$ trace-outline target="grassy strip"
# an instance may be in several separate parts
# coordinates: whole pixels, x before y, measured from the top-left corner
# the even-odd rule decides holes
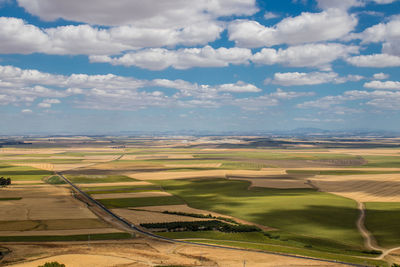
[[[158,186],[148,185],[140,185],[138,186],[111,186],[91,187],[82,187],[81,189],[87,193],[92,194],[98,194],[117,193],[140,192],[151,191],[159,191],[162,189]]]
[[[37,169],[32,167],[22,166],[10,166],[12,167],[8,167],[2,168],[0,170],[0,176],[6,177],[10,177],[13,181],[37,180],[41,180],[43,178],[53,174],[53,172],[44,170]]]
[[[65,179],[63,179],[57,175],[55,175],[50,177],[46,179],[45,178],[45,182],[49,184],[65,184],[67,183],[63,180]]]
[[[39,242],[58,241],[82,241],[93,240],[99,240],[122,239],[128,239],[132,238],[132,235],[128,233],[105,233],[101,234],[92,234],[80,235],[58,236],[0,236],[0,242],[34,242],[41,241]]]
[[[106,190],[90,191],[86,191],[86,193],[91,194],[89,195],[98,194],[106,194],[123,193],[132,193],[149,192],[163,192],[157,188],[158,189],[137,189],[129,190],[131,189],[123,190],[125,189],[117,190]]]
[[[67,177],[71,182],[79,184],[80,183],[104,183],[125,182],[130,182],[137,181],[136,179],[132,178],[122,175],[83,175],[79,176],[71,175],[67,175]]]
[[[247,170],[261,170],[259,169],[268,167],[268,165],[259,163],[243,162],[227,162],[222,164],[220,168],[225,169],[229,169],[236,170],[234,169]]]
[[[371,202],[366,204],[366,217],[365,224],[367,228],[373,235],[376,239],[379,245],[390,248],[400,246],[400,203],[385,203]]]
[[[339,243],[333,244],[334,241],[319,239],[316,238],[312,243],[307,240],[297,240],[289,236],[282,232],[277,231],[271,232],[258,232],[236,233],[227,233],[212,231],[198,231],[196,232],[168,232],[156,233],[159,235],[175,239],[207,239],[225,241],[235,241],[255,243],[268,244],[276,246],[292,247],[295,248],[302,249],[306,248],[321,252],[357,256],[366,256],[370,258],[371,254],[363,252],[362,248],[357,249],[351,246],[346,246]]]
[[[16,200],[20,200],[23,198],[21,197],[16,197],[12,198],[0,198],[0,201],[5,201]],[[0,191],[1,193],[1,188]]]
[[[367,167],[386,168],[399,168],[400,166],[400,156],[362,156],[369,162],[366,164],[359,167]]]
[[[106,199],[99,199],[98,201],[100,202],[108,208],[118,208],[135,207],[150,206],[173,205],[184,204],[184,202],[178,198],[173,196],[166,196],[164,197],[156,197],[134,198],[128,198]]]
[[[263,250],[272,252],[285,253],[295,255],[302,255],[319,259],[324,259],[333,260],[351,263],[362,264],[366,265],[387,267],[389,265],[385,262],[380,260],[375,260],[366,258],[362,258],[354,257],[346,255],[320,252],[308,249],[302,249],[290,247],[276,246],[271,245],[267,244],[258,244],[244,243],[233,241],[202,240],[190,240],[190,239],[186,241],[192,242],[209,244],[213,244],[225,246],[232,246],[246,249],[250,249]]]

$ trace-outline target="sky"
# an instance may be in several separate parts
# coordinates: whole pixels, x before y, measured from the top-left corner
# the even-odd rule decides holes
[[[0,0],[0,135],[44,133],[57,134],[89,133],[96,134],[136,131],[159,132],[173,131],[252,132],[314,128],[333,130],[355,130],[362,129],[400,131],[400,0],[198,0],[194,1],[180,0]]]

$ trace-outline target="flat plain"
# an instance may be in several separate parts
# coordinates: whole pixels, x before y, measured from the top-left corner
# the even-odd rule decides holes
[[[0,236],[1,246],[10,249],[1,262],[31,266],[44,262],[38,258],[52,259],[79,266],[68,254],[87,254],[87,249],[83,243],[93,241],[91,254],[81,258],[87,264],[124,264],[128,266],[152,266],[156,264],[195,266],[207,261],[208,265],[243,266],[243,259],[255,266],[267,266],[265,262],[307,266],[316,265],[311,260],[287,257],[293,254],[334,261],[317,264],[329,266],[339,265],[335,261],[372,265],[387,266],[396,261],[396,250],[400,249],[400,230],[398,226],[400,203],[400,151],[398,139],[368,139],[356,138],[341,142],[338,138],[315,140],[278,138],[271,142],[269,138],[251,137],[181,137],[175,138],[113,137],[61,138],[50,139],[33,138],[25,140],[28,144],[2,147],[0,151],[0,176],[12,178],[12,184],[0,189]],[[174,239],[285,254],[279,256],[252,252],[237,252],[235,258],[229,250],[201,247],[152,239],[123,225],[103,212],[96,204],[66,183],[61,174],[108,209],[146,232]],[[21,252],[33,241],[42,241],[44,246],[32,245],[38,253],[23,258]],[[155,248],[151,253],[142,253],[140,262],[128,255],[133,250],[147,247]],[[66,252],[55,257],[55,251],[46,248],[47,242],[56,242]],[[140,248],[127,249],[127,242],[141,243]],[[215,222],[221,227],[207,228],[206,222]],[[25,241],[24,245],[8,241]],[[230,143],[229,138],[243,141]],[[162,257],[166,262],[156,262]]]

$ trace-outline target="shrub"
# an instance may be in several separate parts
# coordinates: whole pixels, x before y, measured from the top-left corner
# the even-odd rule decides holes
[[[40,267],[67,267],[63,264],[61,264],[57,262],[47,262],[43,265],[37,266]]]

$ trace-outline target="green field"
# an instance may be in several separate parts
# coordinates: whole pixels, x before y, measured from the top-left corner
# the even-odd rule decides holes
[[[155,183],[162,185],[165,190],[181,198],[192,207],[217,212],[260,224],[280,229],[289,239],[314,246],[320,244],[322,239],[331,248],[352,246],[356,249],[361,249],[363,242],[355,224],[358,214],[356,202],[345,198],[326,193],[319,192],[309,189],[278,189],[256,188],[248,190],[249,182],[220,179],[177,180],[153,181]]]
[[[400,168],[400,156],[364,156],[362,157],[368,161],[368,163],[364,165],[362,165],[362,167],[366,167],[385,168]]]
[[[0,177],[11,178],[12,181],[19,181],[36,180],[40,180],[45,177],[53,174],[53,172],[44,170],[37,169],[32,167],[24,166],[3,166],[0,170]]]
[[[66,174],[67,178],[73,183],[78,183],[76,184],[83,183],[105,183],[124,182],[130,182],[137,181],[136,179],[132,178],[122,175],[70,175]]]
[[[100,202],[108,208],[120,208],[133,207],[152,206],[169,205],[173,205],[184,204],[183,201],[176,197],[172,196],[167,196],[163,197],[155,197],[133,198],[129,198],[107,199],[103,199],[97,200]]]
[[[366,204],[366,217],[365,224],[367,229],[373,234],[377,241],[379,245],[390,248],[400,246],[400,203],[387,203],[371,202]]]
[[[93,194],[97,194],[118,193],[122,193],[137,192],[156,191],[160,191],[161,187],[154,185],[139,185],[135,186],[99,186],[89,187],[85,186],[80,189],[86,192],[86,193]]]

